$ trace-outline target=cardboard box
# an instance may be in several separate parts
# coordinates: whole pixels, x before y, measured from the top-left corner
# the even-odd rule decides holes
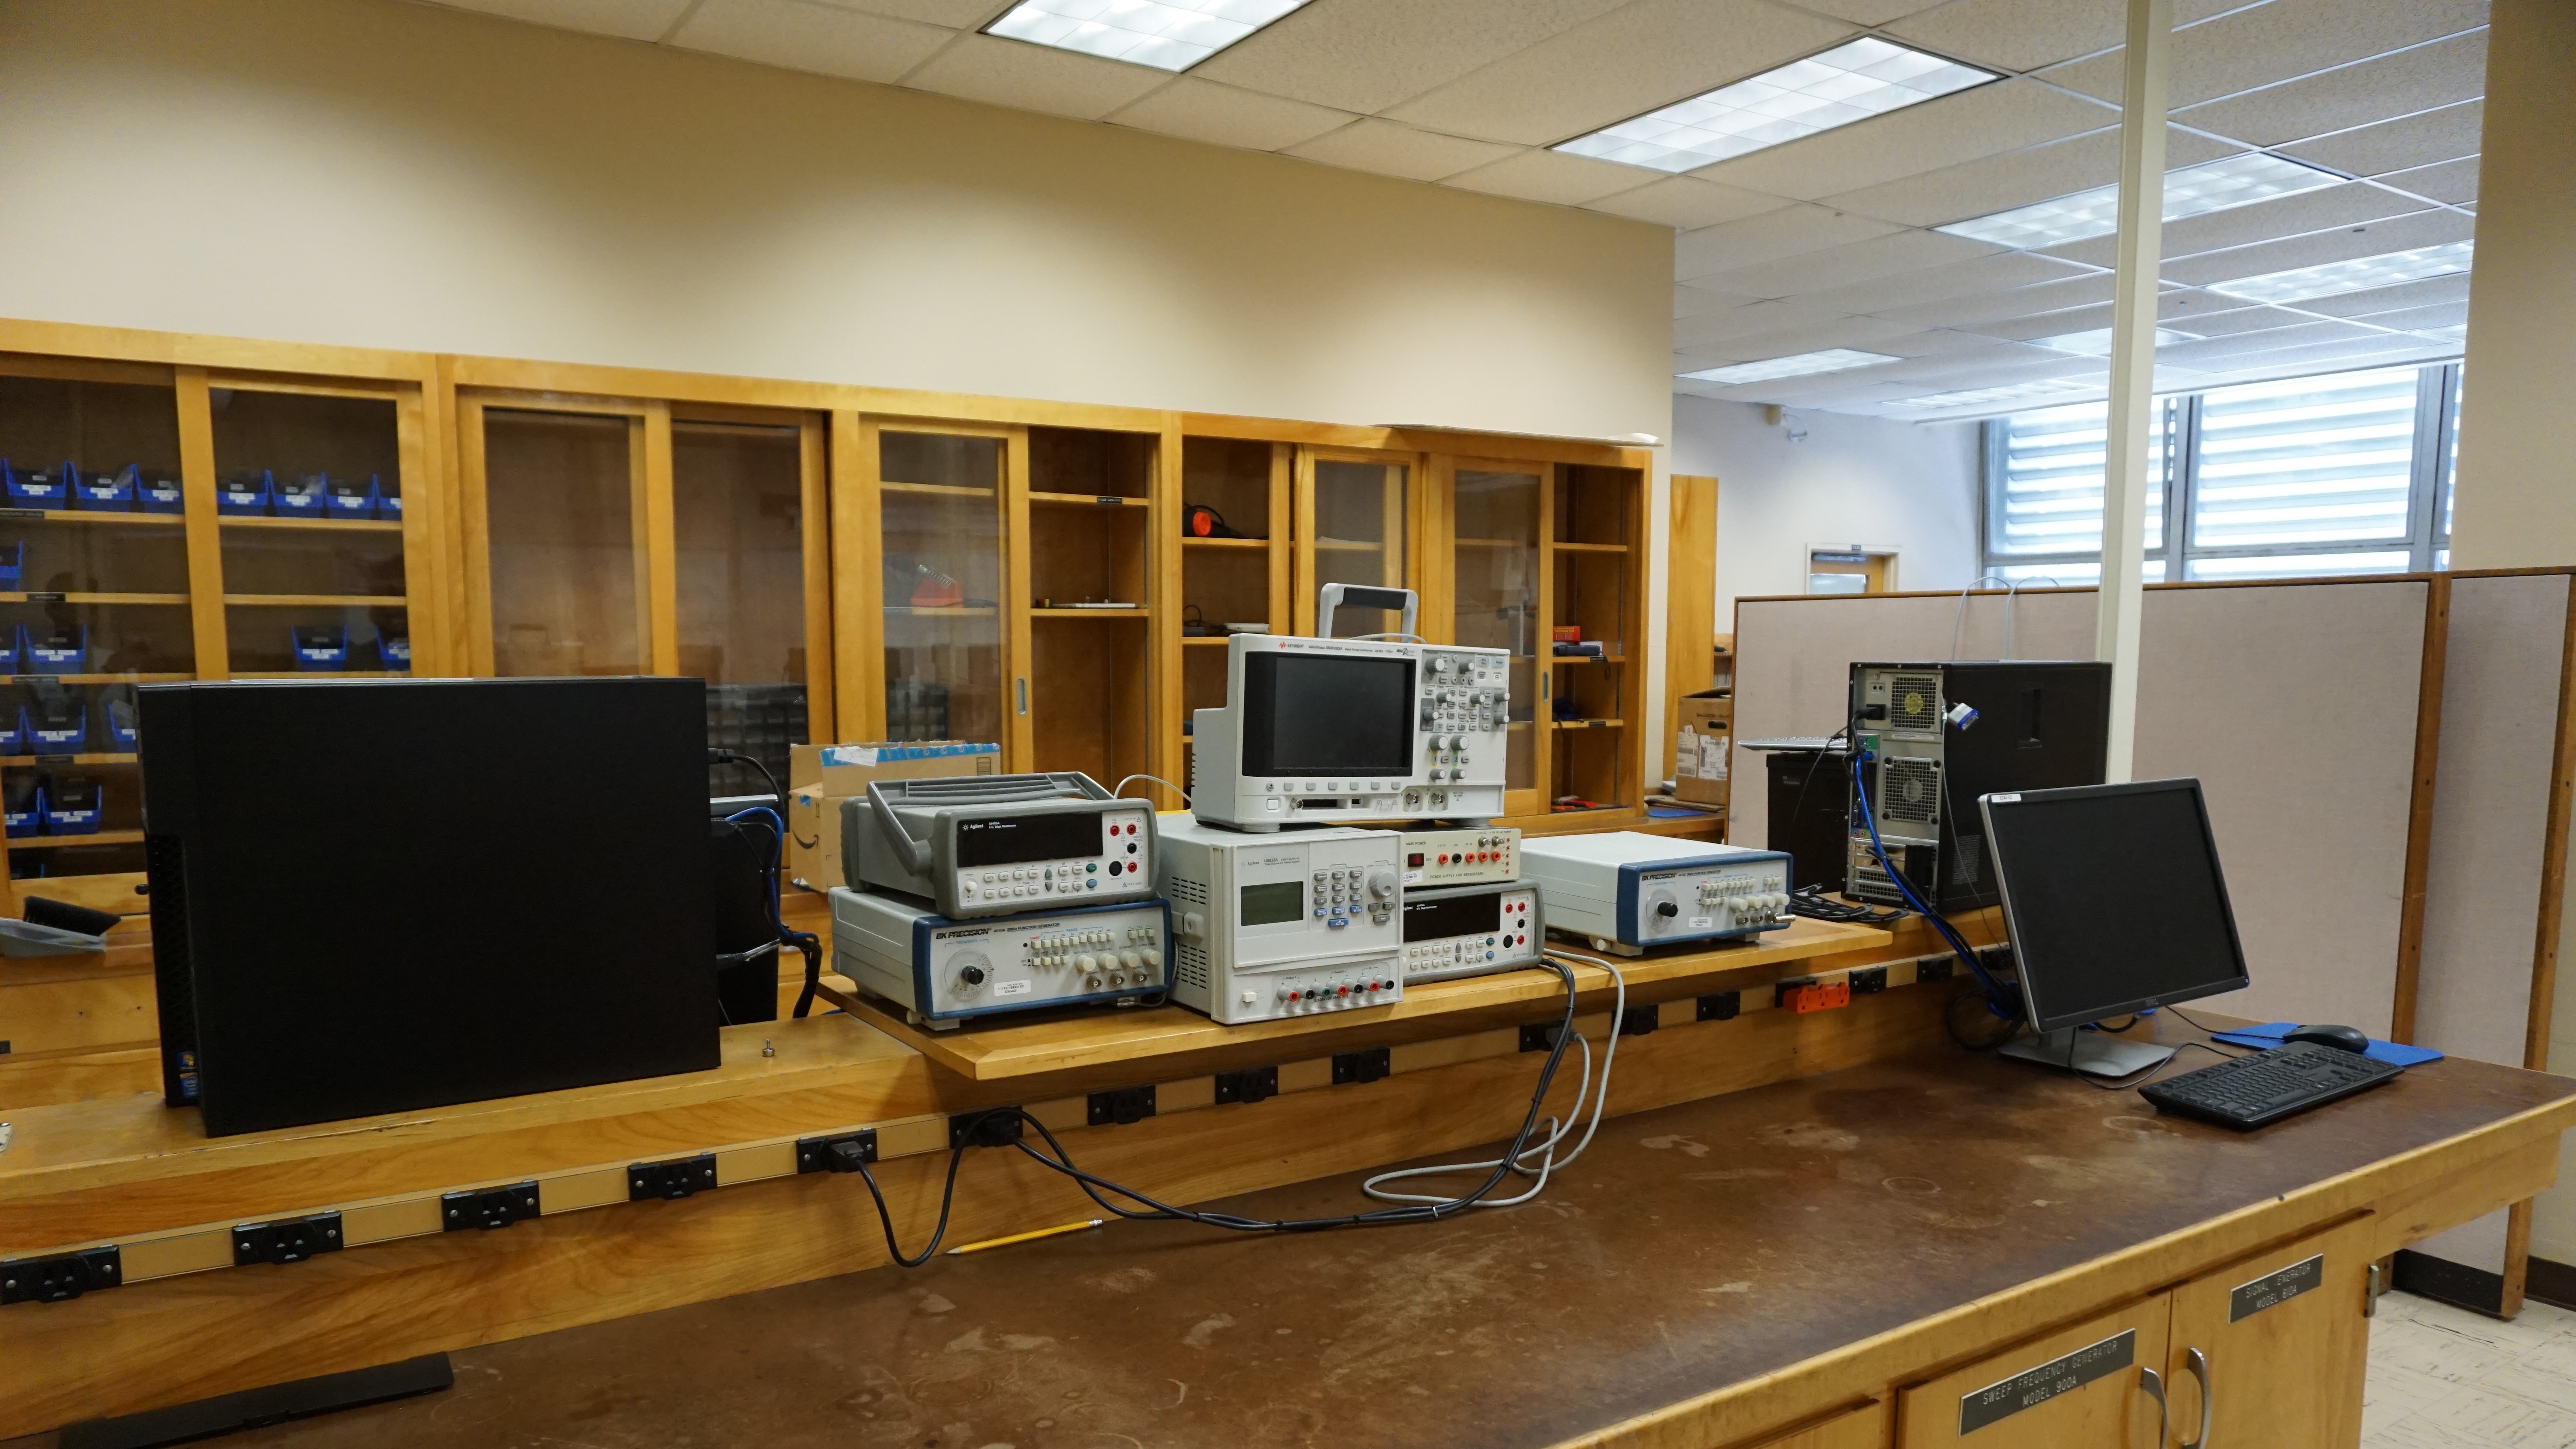
[[[871,781],[998,774],[998,744],[938,741],[795,745],[791,751],[791,774],[800,783],[789,786],[787,877],[819,892],[844,884],[840,822],[842,800],[863,795]]]
[[[1733,700],[1730,692],[1712,690],[1686,696],[1679,701],[1673,772],[1675,798],[1692,803],[1722,806],[1728,803]]]

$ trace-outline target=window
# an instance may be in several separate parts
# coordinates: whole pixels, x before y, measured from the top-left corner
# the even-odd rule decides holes
[[[2451,478],[2454,470],[2459,367],[2446,365],[2366,371],[2261,383],[2156,400],[2146,515],[2146,578],[2222,580],[2408,571],[2447,567]],[[1984,567],[2006,581],[2080,585],[2098,583],[2108,408],[2098,402],[2018,415],[1988,423]]]

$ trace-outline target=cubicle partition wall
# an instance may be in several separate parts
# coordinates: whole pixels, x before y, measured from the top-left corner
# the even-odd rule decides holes
[[[2148,587],[2142,620],[2135,769],[2138,779],[2192,774],[2204,780],[2253,974],[2251,988],[2207,1002],[2212,1009],[2256,1018],[2339,1022],[2479,1060],[2536,1068],[2547,1064],[2570,792],[2569,652],[2576,639],[2572,569]],[[2085,658],[2093,653],[2095,590],[1740,599],[1736,610],[1737,739],[1830,732],[1841,727],[1848,665],[1861,659]],[[2510,1310],[2520,1302],[2532,1212],[2526,1204],[2421,1244],[2442,1295]],[[1738,791],[1730,838],[1755,845],[1768,837],[1764,791]],[[1762,760],[1739,747],[1736,769],[1760,772]]]

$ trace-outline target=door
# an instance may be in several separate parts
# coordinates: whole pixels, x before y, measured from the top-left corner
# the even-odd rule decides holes
[[[1300,452],[1295,503],[1296,575],[1292,593],[1294,631],[1301,635],[1317,635],[1317,601],[1320,588],[1328,582],[1417,589],[1415,506],[1418,464],[1411,456],[1310,448]],[[1395,611],[1344,609],[1334,619],[1332,634],[1343,637],[1395,631],[1403,627]],[[1429,630],[1431,600],[1423,600],[1423,628]]]
[[[460,399],[461,474],[465,487],[468,647],[473,674],[483,676],[601,676],[678,673],[669,474],[671,417],[663,404],[470,393]]]
[[[2208,1444],[2223,1449],[2343,1449],[2359,1442],[2368,1330],[2363,1315],[2369,1262],[2362,1223],[2355,1222],[2205,1276],[2175,1291],[2166,1375],[2172,1407],[2170,1439],[2182,1449]]]
[[[1734,1449],[1881,1449],[1885,1442],[1888,1412],[1883,1401],[1842,1413],[1823,1421],[1777,1437],[1761,1439]]]
[[[1518,816],[1545,810],[1545,701],[1559,679],[1541,665],[1555,617],[1547,566],[1549,537],[1543,526],[1553,515],[1552,469],[1547,465],[1493,460],[1435,459],[1436,472],[1447,484],[1444,497],[1448,550],[1447,642],[1469,647],[1502,649],[1508,653],[1509,707],[1505,748],[1505,813]]]
[[[1842,594],[1885,593],[1894,590],[1895,554],[1892,550],[1871,549],[1860,546],[1811,546],[1808,552],[1808,594]]]
[[[1005,482],[1014,436],[1010,430],[867,418],[855,425],[855,488],[845,492],[853,526],[834,535],[845,572],[844,595],[877,605],[854,641],[874,640],[876,657],[843,677],[858,687],[848,707],[867,740],[955,740],[1003,744],[1006,768],[1026,768],[1011,721],[1026,718],[1025,682],[1008,692],[1010,575],[1005,549]]]
[[[2162,1421],[2150,1384],[2160,1388],[2172,1297],[2161,1294],[2124,1310],[2020,1346],[1901,1393],[1898,1449],[1929,1449],[1957,1444],[1979,1449],[2159,1449]]]

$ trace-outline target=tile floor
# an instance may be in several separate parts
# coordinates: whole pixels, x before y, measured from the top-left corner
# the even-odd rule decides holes
[[[2372,1321],[2364,1420],[2364,1449],[2576,1449],[2576,1312],[2533,1302],[2510,1324],[2401,1292],[2384,1296]]]

